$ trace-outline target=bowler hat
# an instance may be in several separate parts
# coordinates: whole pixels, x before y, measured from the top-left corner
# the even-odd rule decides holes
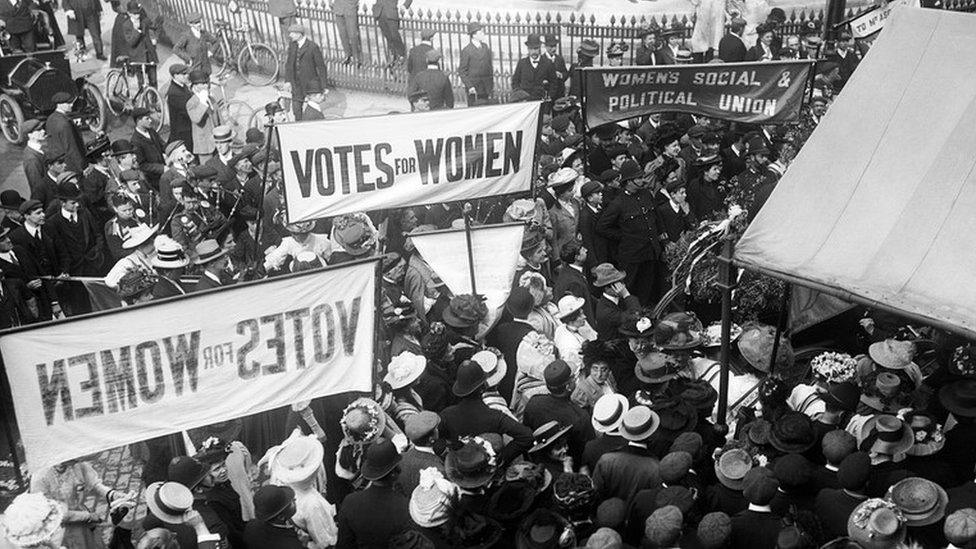
[[[454,396],[463,397],[472,393],[482,386],[486,381],[487,375],[479,364],[471,360],[467,360],[462,362],[458,368],[457,376],[452,388]]]
[[[0,208],[17,211],[24,202],[26,200],[20,195],[18,191],[11,189],[0,192]]]
[[[63,200],[77,200],[81,198],[82,194],[78,185],[74,182],[78,177],[75,172],[64,172],[59,177],[59,182],[56,188],[56,193],[57,197]]]
[[[255,516],[256,520],[267,521],[277,516],[294,502],[294,493],[293,489],[287,486],[281,486],[269,484],[256,489],[253,498]]]
[[[169,481],[180,483],[188,488],[192,489],[207,476],[209,472],[207,467],[197,460],[191,457],[185,456],[179,456],[172,459],[167,468],[167,477]]]
[[[826,392],[822,394],[822,398],[825,402],[834,407],[844,411],[851,412],[855,412],[860,396],[860,391],[854,382],[840,382],[842,383],[830,384]]]
[[[120,139],[112,142],[110,156],[118,156],[135,153],[135,150],[130,141],[125,139]]]
[[[506,301],[506,310],[518,319],[525,319],[531,311],[534,305],[534,300],[531,294],[527,288],[520,286],[512,290]]]
[[[537,48],[541,47],[541,36],[536,33],[530,33],[525,41],[525,45],[529,48]]]
[[[626,278],[626,273],[617,269],[611,263],[602,263],[593,268],[592,273],[595,279],[593,285],[599,288],[601,288],[623,280]]]
[[[361,470],[363,478],[373,481],[381,479],[391,472],[399,464],[402,459],[396,448],[392,440],[380,439],[375,442],[367,448],[364,463]]]

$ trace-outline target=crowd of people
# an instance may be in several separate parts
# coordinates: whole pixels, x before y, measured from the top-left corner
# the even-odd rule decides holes
[[[782,126],[756,126],[676,113],[658,114],[583,131],[574,67],[592,65],[600,45],[584,40],[570,68],[559,55],[556,37],[532,35],[513,78],[514,100],[545,100],[535,185],[524,195],[352,214],[303,223],[283,223],[280,160],[260,128],[239,135],[214,119],[199,15],[190,16],[188,35],[177,42],[168,100],[170,131],[165,138],[156,131],[152,111],[136,108],[131,137],[90,150],[68,116],[74,97],[59,91],[50,117],[25,123],[24,169],[31,196],[0,192],[1,327],[9,327],[82,314],[97,308],[85,286],[94,277],[113,289],[124,306],[372,257],[382,258],[382,339],[375,391],[368,395],[335,395],[198,429],[130,446],[144,489],[130,494],[100,479],[88,456],[32,473],[30,492],[16,497],[0,521],[5,537],[20,547],[98,548],[103,546],[144,548],[509,547],[665,548],[976,547],[976,455],[968,435],[976,433],[976,349],[950,335],[864,308],[825,323],[830,349],[804,354],[764,318],[738,318],[733,331],[727,406],[720,405],[715,310],[675,295],[667,252],[705,227],[745,225],[755,216],[858,62],[849,34],[842,33],[826,54],[815,36],[779,36],[775,12],[751,49],[738,44],[739,21],[713,55],[723,61],[822,58],[800,121]],[[507,302],[496,315],[478,295],[454,295],[411,242],[413,234],[466,225],[523,221],[526,230]],[[320,52],[299,23],[282,19],[292,38],[285,74],[292,86],[294,119],[314,119],[328,82]],[[428,32],[404,58],[411,75],[410,103],[418,110],[454,107],[454,96]],[[492,57],[480,25],[472,23],[458,70],[471,106],[493,99]],[[649,27],[635,59],[657,65],[691,59],[671,33]],[[283,122],[290,114],[277,101],[264,107],[270,121]],[[146,517],[133,527],[131,509],[145,504]],[[608,58],[622,60],[621,47],[612,44]]]

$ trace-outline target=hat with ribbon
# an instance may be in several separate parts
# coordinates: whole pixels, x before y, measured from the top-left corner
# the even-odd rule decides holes
[[[410,516],[417,525],[423,528],[431,528],[439,526],[447,522],[450,518],[451,502],[457,491],[457,487],[443,476],[441,472],[435,467],[430,467],[419,471],[419,482],[411,494],[408,507]]]
[[[188,487],[178,482],[155,482],[146,488],[146,493],[145,497],[147,506],[152,515],[167,524],[183,524],[185,513],[191,509],[194,501],[192,493]]]
[[[924,413],[912,413],[908,422],[914,434],[914,445],[908,450],[907,454],[914,456],[926,456],[938,453],[944,446],[946,442],[942,425],[937,423],[931,415]]]
[[[222,257],[227,254],[227,250],[220,246],[216,240],[210,239],[202,241],[195,246],[195,254],[194,265],[204,265]]]
[[[669,313],[654,326],[654,340],[656,345],[663,350],[685,350],[697,347],[701,344],[703,329],[702,325],[695,314],[691,312]]]
[[[653,334],[654,323],[650,311],[638,310],[626,313],[618,329],[619,333],[630,338],[651,337]]]
[[[906,525],[910,527],[926,526],[939,521],[945,516],[948,500],[947,492],[939,485],[927,479],[919,477],[909,477],[898,482],[889,488],[887,494],[887,499],[895,504],[900,510],[906,521]]]
[[[531,454],[547,448],[567,434],[572,427],[571,425],[562,425],[558,422],[554,420],[542,425],[533,432],[534,444],[528,451]]]
[[[859,442],[859,448],[868,452],[893,456],[907,452],[912,446],[914,442],[914,435],[909,425],[896,416],[886,415],[875,415],[868,419],[861,428],[861,436]]]
[[[158,230],[158,226],[154,225],[150,227],[143,224],[140,224],[128,230],[122,243],[122,248],[126,250],[134,249],[145,243],[151,238],[153,238]]]
[[[641,382],[652,384],[662,383],[674,379],[683,368],[683,363],[679,361],[677,357],[667,353],[655,352],[651,352],[640,358],[635,365],[634,370],[635,375]]]
[[[616,434],[629,407],[629,403],[626,397],[620,394],[614,393],[612,394],[604,394],[597,400],[593,407],[591,418],[591,424],[595,431],[606,434]]]
[[[515,221],[531,221],[536,213],[536,204],[533,200],[525,199],[516,199],[506,208],[505,216],[508,220]]]
[[[156,255],[151,262],[153,267],[168,269],[180,268],[189,265],[189,261],[181,245],[170,237],[165,235],[158,235],[155,239],[154,244]]]
[[[657,413],[646,406],[638,405],[626,411],[623,416],[619,429],[620,436],[629,441],[642,441],[647,439],[656,432],[660,424],[660,419]]]
[[[848,535],[864,549],[892,549],[900,544],[905,538],[907,530],[905,520],[897,506],[893,503],[879,498],[867,499],[857,506],[849,517],[847,527]]]
[[[400,389],[408,386],[419,378],[423,373],[426,367],[426,358],[422,355],[415,354],[408,351],[404,351],[391,359],[387,369],[387,373],[383,380],[394,390]]]

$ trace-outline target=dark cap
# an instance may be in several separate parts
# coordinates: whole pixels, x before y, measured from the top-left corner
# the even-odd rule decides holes
[[[572,379],[572,371],[566,362],[562,360],[555,360],[545,367],[543,375],[546,386],[551,389],[557,389],[565,386]]]
[[[189,73],[190,83],[192,84],[210,83],[209,75],[203,71],[199,70],[194,70]]]
[[[73,102],[74,96],[66,91],[60,91],[53,94],[51,98],[52,103],[57,104],[68,103]]]
[[[136,152],[130,141],[125,139],[120,139],[112,142],[110,156],[119,156],[127,154],[132,154]]]
[[[853,491],[859,491],[864,488],[869,478],[871,471],[871,460],[870,455],[866,452],[855,452],[845,457],[838,468],[837,479],[841,488]]]
[[[36,209],[43,209],[43,203],[37,200],[30,199],[25,201],[19,206],[18,211],[22,214],[26,214]]]
[[[189,68],[186,64],[176,63],[170,66],[169,71],[171,75],[182,74],[189,74]]]
[[[580,190],[581,197],[585,199],[595,193],[602,191],[603,185],[599,182],[590,180],[583,184]]]

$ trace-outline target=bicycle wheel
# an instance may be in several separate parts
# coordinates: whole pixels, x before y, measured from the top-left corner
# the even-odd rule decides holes
[[[212,75],[214,77],[222,76],[228,69],[228,55],[225,55],[223,44],[223,39],[210,43],[209,53],[211,62],[214,68]]]
[[[230,126],[237,141],[243,142],[251,120],[254,114],[254,110],[246,103],[240,100],[223,101],[218,107],[218,117],[221,124]]]
[[[157,89],[153,87],[147,87],[140,92],[135,105],[149,109],[154,116],[156,123],[154,129],[158,131],[162,128],[165,114],[163,99]]]
[[[279,70],[279,59],[273,50],[265,44],[252,44],[241,51],[238,58],[238,69],[243,78],[250,84],[256,86],[267,86],[276,80]]]
[[[129,102],[129,95],[130,91],[129,82],[120,69],[113,69],[107,74],[105,85],[105,98],[108,104],[109,110],[116,116],[120,116],[124,113]]]

